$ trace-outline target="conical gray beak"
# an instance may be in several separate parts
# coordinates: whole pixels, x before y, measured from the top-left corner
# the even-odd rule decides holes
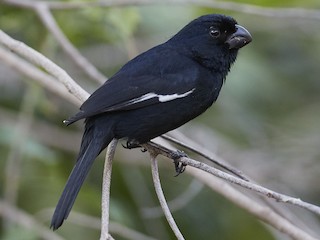
[[[241,48],[246,45],[252,41],[252,37],[250,33],[245,28],[241,26],[236,24],[236,32],[235,32],[229,36],[225,42],[226,43],[229,45],[229,49],[237,49]]]

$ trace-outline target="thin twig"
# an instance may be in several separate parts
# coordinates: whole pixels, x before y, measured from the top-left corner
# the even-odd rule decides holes
[[[141,223],[147,234],[153,236],[161,236],[161,239],[169,239],[171,234],[167,230],[167,223],[163,221],[151,221],[145,217],[143,209],[156,201],[153,197],[154,190],[150,189],[148,183],[145,179],[142,173],[143,169],[138,167],[133,168],[122,168],[121,173],[120,171],[121,176],[124,180],[126,185],[126,189],[128,189],[134,205],[138,207],[137,216],[139,218],[141,218]],[[150,164],[149,162],[139,161],[139,163],[144,164]],[[161,208],[162,215],[163,217],[163,212]],[[127,166],[127,164],[124,165]]]
[[[217,169],[210,166],[204,163],[185,157],[183,157],[178,160],[182,163],[202,170],[227,181],[231,183],[236,184],[245,188],[261,194],[269,198],[272,198],[279,202],[288,203],[308,210],[320,216],[320,207],[303,201],[300,199],[289,196],[282,194],[276,192],[256,184],[251,182],[246,181],[236,177]],[[153,153],[157,153],[165,156],[169,158],[172,158],[173,151],[153,142],[149,142],[148,144],[145,144],[142,146]]]
[[[111,221],[109,221],[109,232],[113,234],[129,240],[157,240],[154,238],[149,236],[121,224],[117,222]],[[97,217],[81,213],[74,210],[73,210],[71,215],[68,218],[69,223],[85,228],[99,230],[101,230],[101,219]],[[51,208],[47,208],[40,211],[35,214],[37,218],[44,222],[51,220],[52,212],[55,210]]]
[[[111,179],[112,167],[112,163],[114,156],[118,140],[112,140],[107,149],[103,174],[102,193],[102,205],[101,226],[101,231],[100,240],[105,240],[109,238],[109,217],[110,195]]]
[[[85,73],[92,79],[101,84],[105,82],[108,79],[94,67],[79,51],[67,38],[58,25],[51,13],[50,10],[46,4],[42,4],[40,3],[34,2],[33,6],[43,23],[55,38],[58,42],[62,48],[69,56],[79,67]]]
[[[210,154],[211,156],[207,155],[209,154],[204,153],[203,149],[199,150],[197,146],[197,148],[189,145],[178,140],[166,134],[162,135],[161,136],[161,137],[167,140],[185,148],[201,156],[217,165],[235,175],[244,180],[249,181],[249,177],[245,176],[242,172],[232,166],[222,159],[218,157],[218,156],[212,153]],[[215,155],[215,156],[212,157],[212,155]]]
[[[196,179],[194,179],[190,184],[187,190],[180,194],[175,199],[168,201],[168,206],[170,206],[171,213],[172,212],[177,211],[187,206],[200,192],[203,188],[204,186],[205,185]],[[143,216],[146,218],[158,218],[162,216],[163,216],[163,212],[161,208],[162,207],[143,207],[142,210]]]
[[[233,183],[266,196],[266,197],[274,199],[279,202],[287,203],[301,207],[319,215],[320,215],[320,207],[306,202],[301,200],[301,199],[282,194],[276,192],[261,186],[254,183],[248,182],[216,169],[205,164],[194,160],[189,158],[183,158],[179,159],[181,163],[201,169],[206,172],[210,173],[213,175],[223,179],[231,183]]]
[[[318,10],[302,8],[278,8],[258,6],[258,5],[240,3],[224,1],[193,0],[164,0],[160,1],[144,0],[121,0],[117,1],[90,1],[86,2],[76,1],[72,2],[52,1],[37,1],[42,4],[46,4],[48,8],[53,9],[61,10],[66,9],[79,9],[91,7],[103,7],[139,5],[192,5],[200,7],[205,7],[224,10],[232,11],[261,16],[283,18],[291,18],[295,19],[300,18],[316,20],[320,20],[320,11]],[[27,8],[33,8],[35,1],[25,0],[3,0],[4,3],[20,7]]]
[[[258,195],[259,199],[264,202],[267,206],[271,208],[277,213],[286,219],[290,221],[295,225],[305,230],[306,231],[312,232],[311,228],[312,227],[307,224],[311,224],[306,222],[302,219],[297,217],[298,216],[288,209],[289,206],[284,206],[268,198],[266,198],[262,195]],[[184,135],[185,134],[180,131],[174,131],[170,133],[177,139],[183,139],[184,142],[188,143],[188,146],[195,148],[200,152],[202,152],[212,158],[217,159],[224,163],[227,163],[227,161],[208,149],[199,145],[197,142]],[[202,128],[198,126],[198,127],[194,125],[193,127],[195,131],[199,131],[199,133],[207,134],[208,132]],[[201,139],[203,139],[205,143],[206,142],[206,136],[202,135]],[[256,183],[253,179],[248,179],[252,182]],[[212,136],[207,136],[207,137],[212,138]],[[232,148],[234,147],[230,146],[228,146]],[[224,145],[226,144],[225,142]]]
[[[114,234],[116,234],[123,237],[124,238],[130,240],[156,240],[155,238],[151,237],[136,231],[120,224],[115,222],[110,222],[110,231]]]
[[[157,156],[151,153],[150,155],[151,159],[152,176],[156,192],[157,195],[165,216],[170,226],[178,240],[184,240],[184,238],[175,222],[168,206],[162,190],[159,175],[157,162],[156,157]]]
[[[85,91],[67,74],[65,70],[64,70],[47,58],[40,53],[23,43],[12,38],[4,32],[0,30],[0,43],[2,44],[11,50],[32,62],[34,64],[44,68],[47,72],[53,76],[63,84],[67,89],[70,93],[83,102],[85,100],[89,97],[89,94]]]
[[[232,183],[236,183],[238,181],[251,185],[256,185],[232,176],[221,171],[213,168],[207,165],[188,158],[181,158],[179,161],[182,163],[192,166],[201,170],[201,172],[194,170],[196,169],[186,170],[198,179],[221,194],[234,203],[252,214],[263,221],[296,240],[316,240],[316,239],[298,227],[294,225],[286,219],[280,215],[276,213],[273,209],[267,206],[261,206],[258,202],[254,201],[243,194],[224,181],[217,181],[220,180],[216,178],[212,178],[212,174],[213,175],[223,179]],[[154,143],[149,143],[142,146],[154,155],[159,154],[171,158],[173,151]],[[228,177],[221,177],[221,175],[225,174],[236,180],[235,182],[229,181]],[[205,175],[202,171],[210,172],[211,176],[210,177]],[[191,164],[187,161],[192,161],[197,164]],[[213,171],[205,171],[212,168]],[[218,172],[217,176],[214,172]]]
[[[0,200],[0,215],[6,217],[4,218],[9,219],[19,225],[27,229],[34,230],[41,239],[48,240],[63,240],[63,238],[59,236],[56,232],[51,231],[48,227],[41,225],[34,217],[27,213],[21,210],[20,210],[9,204],[4,202],[5,201]]]
[[[78,99],[72,94],[70,94],[66,88],[54,78],[50,75],[44,72],[38,68],[21,58],[17,56],[12,52],[5,49],[0,46],[0,60],[4,63],[18,72],[31,79],[38,83],[46,89],[59,96],[76,105],[76,106],[80,106],[82,101]],[[0,35],[0,42],[1,40],[1,33]]]
[[[216,192],[220,194],[233,203],[243,209],[247,211],[259,219],[278,230],[284,233],[293,239],[300,240],[317,240],[313,236],[296,226],[285,218],[277,213],[271,208],[269,206],[263,205],[257,201],[251,200],[253,199],[249,197],[221,179],[214,177],[208,173],[204,173],[198,169],[190,168],[186,172],[190,174],[205,184]]]
[[[115,240],[109,233],[107,240]]]

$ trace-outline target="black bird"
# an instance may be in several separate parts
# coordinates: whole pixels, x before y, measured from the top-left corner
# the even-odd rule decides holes
[[[58,229],[69,214],[79,191],[95,159],[99,154],[114,138],[119,139],[126,138],[128,148],[147,142],[156,137],[180,126],[201,114],[216,101],[226,76],[235,60],[239,49],[253,40],[249,32],[232,18],[224,15],[210,14],[198,18],[192,21],[166,42],[155,47],[145,52],[128,62],[112,77],[99,88],[85,101],[76,115],[64,122],[68,125],[81,119],[85,119],[85,129],[77,161],[70,175],[56,208],[52,219],[51,226],[54,230]]]

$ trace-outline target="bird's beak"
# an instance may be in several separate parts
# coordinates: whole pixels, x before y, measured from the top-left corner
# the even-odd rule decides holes
[[[245,28],[241,26],[236,24],[236,32],[235,32],[229,36],[225,42],[226,43],[229,45],[229,49],[237,49],[241,48],[246,45],[252,41],[252,37],[250,33]]]

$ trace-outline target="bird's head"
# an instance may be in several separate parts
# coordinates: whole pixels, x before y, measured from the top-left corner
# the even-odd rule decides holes
[[[216,14],[211,14],[202,16],[192,21],[182,29],[173,37],[169,40],[177,50],[192,56],[207,67],[214,68],[217,66],[225,66],[226,69],[220,69],[229,71],[231,64],[235,61],[238,50],[252,41],[251,34],[243,27],[237,24],[236,20],[228,16]]]

